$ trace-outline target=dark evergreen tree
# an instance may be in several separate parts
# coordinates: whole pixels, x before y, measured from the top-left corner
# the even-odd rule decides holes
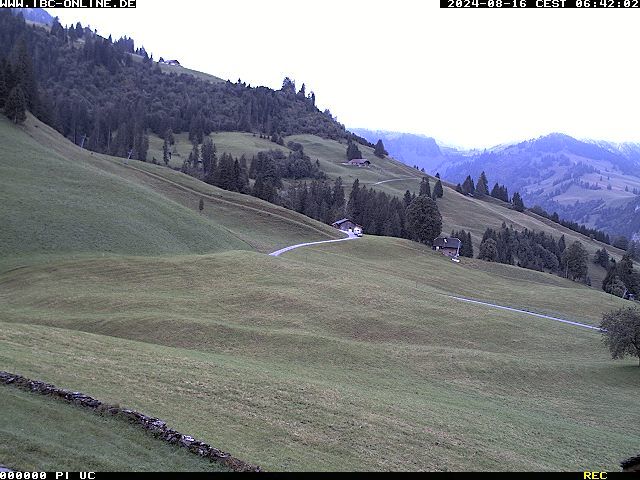
[[[514,207],[515,211],[522,212],[526,209],[525,208],[524,204],[520,195],[518,192],[515,192],[513,196],[512,203]]]
[[[380,158],[384,158],[388,153],[385,149],[383,143],[381,139],[379,139],[375,146],[374,153],[375,156]]]
[[[216,158],[216,147],[211,139],[207,138],[204,142],[201,149],[201,157],[203,165],[203,172],[205,176],[208,176],[212,170],[216,168],[217,159]]]
[[[438,179],[435,184],[433,193],[435,198],[442,198],[444,194],[442,183],[440,179]]]
[[[478,179],[475,192],[476,196],[482,197],[489,194],[488,183],[485,172],[483,171]]]
[[[200,161],[200,150],[197,143],[194,143],[191,151],[188,158],[190,166],[194,169],[194,170],[198,168]]]
[[[406,190],[405,195],[404,193],[403,201],[405,209],[409,206],[412,200],[413,200],[411,192],[408,190]]]
[[[162,146],[163,154],[163,161],[166,167],[167,165],[168,167],[170,160],[170,154],[169,145],[166,139],[163,142],[163,148]]]
[[[350,141],[348,144],[347,149],[346,156],[348,161],[355,159],[359,159],[363,157],[362,156],[361,152],[355,143]]]
[[[478,258],[486,261],[493,262],[497,261],[498,257],[498,246],[496,241],[492,238],[488,238],[483,240],[480,246]]]
[[[472,258],[474,257],[474,252],[471,233],[469,232],[468,231],[465,246],[465,256]]]
[[[406,215],[407,229],[413,240],[430,245],[440,234],[442,230],[442,217],[438,209],[436,202],[428,196],[424,195],[420,195],[411,203],[407,209]]]
[[[558,246],[557,248],[559,253],[561,254],[565,251],[566,247],[565,237],[563,234],[558,241]]]
[[[10,120],[17,124],[23,123],[26,119],[26,114],[27,102],[22,87],[18,85],[13,88],[9,94],[5,106],[5,114]]]
[[[594,257],[594,263],[603,267],[603,268],[608,269],[609,267],[609,255],[605,247],[604,249],[604,246],[601,250],[597,250]]]
[[[461,190],[463,194],[467,195],[471,194],[472,196],[475,192],[475,187],[474,182],[470,175],[469,174],[462,185]]]
[[[425,195],[431,197],[431,191],[429,179],[427,176],[423,177],[420,186],[419,195]]]
[[[363,212],[362,205],[361,194],[359,184],[359,179],[356,178],[353,183],[349,198],[347,205],[347,215],[352,218],[352,220],[357,222],[356,219],[360,219]]]

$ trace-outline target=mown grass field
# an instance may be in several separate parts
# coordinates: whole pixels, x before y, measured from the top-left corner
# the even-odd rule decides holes
[[[45,397],[6,386],[0,386],[0,458],[4,464],[26,471],[202,471],[216,472],[229,471],[222,465],[204,460],[183,449],[164,443],[123,418],[97,414],[65,403],[59,400]]]
[[[117,203],[109,194],[116,188],[139,193],[138,204],[157,198],[211,236],[231,235],[235,242],[205,252],[183,248],[167,254],[148,241],[144,254],[123,249],[103,256],[104,247],[94,243],[91,251],[63,251],[43,263],[44,248],[14,247],[19,269],[0,269],[0,368],[51,383],[162,418],[173,427],[270,470],[617,470],[619,461],[634,454],[640,439],[638,392],[640,377],[635,360],[612,362],[597,332],[530,316],[461,302],[449,296],[458,295],[549,314],[596,325],[604,312],[626,304],[622,300],[548,274],[467,259],[457,265],[423,246],[404,240],[367,236],[360,240],[299,249],[274,258],[263,254],[289,244],[336,237],[335,230],[294,213],[246,196],[225,192],[166,168],[140,162],[128,162],[80,150],[31,118],[22,130],[0,122],[0,136],[17,144],[2,159],[7,186],[13,177],[21,180],[28,197],[38,195],[40,183],[50,181],[49,198],[58,201],[58,191],[80,197],[86,168],[103,178],[105,204]],[[502,219],[551,228],[542,220],[505,209],[498,204],[447,193],[441,204],[446,226],[478,231],[483,221],[501,224]],[[109,215],[77,222],[60,207],[57,222],[69,225],[54,245],[64,245],[80,228],[98,234],[111,226]],[[16,199],[0,209],[4,219],[28,214]],[[47,179],[28,172],[60,162],[65,166]],[[38,457],[16,451],[16,469]],[[13,226],[0,239],[7,238],[20,245]],[[41,199],[42,216],[57,214]],[[206,198],[203,215],[196,211],[200,197]],[[201,230],[180,228],[182,233],[194,237]],[[25,151],[33,160],[21,163]]]
[[[349,469],[548,470],[617,469],[617,461],[632,454],[640,438],[637,395],[640,379],[635,361],[611,362],[597,332],[452,300],[447,294],[464,295],[596,323],[603,311],[622,305],[621,301],[555,277],[504,266],[473,261],[459,265],[406,241],[370,237],[358,241],[297,250],[277,259],[248,251],[165,259],[131,258],[70,262],[51,269],[30,268],[4,274],[0,280],[3,309],[0,362],[6,369],[63,385],[170,420],[179,430],[191,433],[270,470]]]

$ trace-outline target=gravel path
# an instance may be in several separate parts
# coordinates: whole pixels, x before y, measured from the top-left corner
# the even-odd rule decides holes
[[[473,300],[461,297],[459,297],[448,295],[444,295],[450,298],[465,302],[477,304],[499,309],[515,312],[521,313],[546,319],[571,325],[589,329],[598,331],[602,331],[600,328],[585,324],[568,320],[550,316],[542,314],[535,313],[524,310],[494,304],[490,303]]]
[[[304,243],[291,246],[281,249],[269,254],[270,256],[277,257],[284,253],[289,251],[295,249],[302,247],[323,244],[340,242],[359,239],[359,237],[354,234],[350,232],[342,232],[347,234],[347,237],[340,239],[323,241]]]
[[[370,184],[373,186],[387,183],[397,181],[416,180],[421,180],[420,178],[416,177],[406,177],[402,178],[398,178],[382,181],[376,183]]]
[[[446,294],[441,294],[447,297],[460,301],[481,305],[493,308],[505,310],[524,314],[554,321],[597,331],[601,331],[602,330],[598,327],[551,316],[505,306],[470,299]],[[277,257],[284,253],[297,248],[328,243],[334,243],[358,239],[359,237],[350,232],[342,232],[347,234],[347,237],[341,239],[304,243],[291,246],[278,250],[270,254],[270,256]]]

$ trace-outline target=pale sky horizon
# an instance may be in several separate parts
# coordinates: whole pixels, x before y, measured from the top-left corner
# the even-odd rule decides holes
[[[315,93],[319,109],[327,108],[348,128],[365,128],[428,135],[445,144],[477,149],[532,138],[558,131],[579,138],[640,142],[640,130],[635,122],[640,111],[640,64],[633,48],[640,44],[640,9],[440,9],[437,0],[400,0],[393,2],[374,0],[327,0],[315,3],[296,0],[248,0],[224,3],[199,0],[138,0],[136,9],[47,9],[65,25],[79,21],[115,39],[127,34],[157,58],[177,59],[186,67],[236,81],[278,89],[286,75]]]

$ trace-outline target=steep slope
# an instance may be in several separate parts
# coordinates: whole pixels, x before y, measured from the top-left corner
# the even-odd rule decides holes
[[[334,229],[307,217],[255,198],[221,190],[169,169],[133,160],[126,165],[123,160],[83,150],[60,136],[57,132],[30,116],[24,127],[16,127],[4,119],[0,121],[0,138],[4,147],[0,155],[1,189],[0,219],[9,227],[0,230],[0,246],[3,253],[0,269],[35,263],[48,256],[69,255],[110,255],[117,254],[142,255],[196,254],[238,249],[268,252],[294,243],[340,237]],[[198,214],[198,204],[201,197],[204,201],[204,212]]]
[[[27,257],[47,255],[78,254],[106,254],[157,255],[195,253],[208,253],[233,249],[250,249],[249,245],[239,239],[225,228],[198,214],[195,208],[188,209],[149,189],[99,168],[86,151],[82,160],[73,160],[54,152],[30,137],[30,132],[40,130],[47,134],[47,127],[30,116],[26,127],[16,128],[3,117],[0,121],[0,143],[2,147],[0,158],[0,222],[4,226],[0,232],[0,247],[3,265],[20,262]]]

